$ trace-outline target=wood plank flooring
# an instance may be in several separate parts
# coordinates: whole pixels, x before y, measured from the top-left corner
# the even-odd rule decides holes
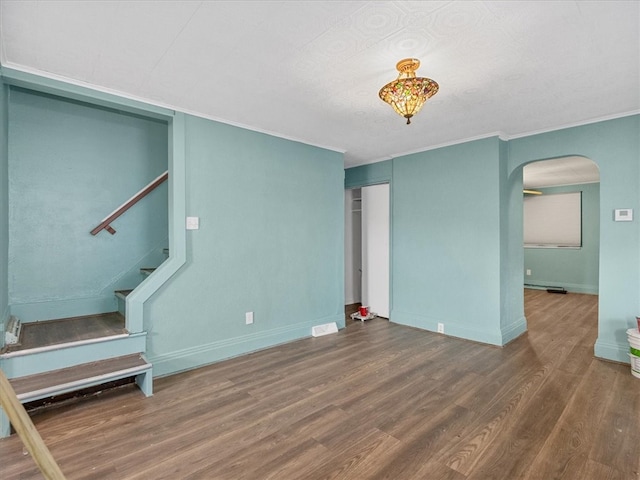
[[[155,381],[155,395],[149,399],[131,385],[111,390],[94,399],[34,415],[34,422],[68,479],[102,479],[313,480],[317,479],[516,480],[640,480],[640,381],[631,375],[629,366],[594,359],[593,347],[597,334],[597,296],[573,294],[557,295],[535,290],[525,290],[529,331],[502,349],[397,325],[380,318],[364,322],[348,320],[346,329],[334,335],[306,339]],[[3,480],[42,478],[16,436],[0,441],[1,476]]]

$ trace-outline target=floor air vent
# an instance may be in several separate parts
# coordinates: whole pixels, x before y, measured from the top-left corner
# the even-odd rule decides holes
[[[338,333],[338,330],[336,322],[329,323],[315,326],[312,327],[312,336],[317,337],[334,333]]]

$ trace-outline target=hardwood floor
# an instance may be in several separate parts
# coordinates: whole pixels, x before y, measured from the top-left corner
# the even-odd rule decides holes
[[[97,398],[35,415],[33,420],[68,479],[279,479],[347,479],[508,480],[521,479],[632,480],[640,478],[640,381],[631,375],[629,366],[594,359],[593,348],[597,333],[597,297],[577,294],[558,295],[528,289],[525,296],[529,331],[502,349],[397,325],[381,319],[364,322],[348,320],[346,329],[334,335],[306,339],[155,381],[155,395],[148,399],[130,385],[109,391]],[[20,440],[15,436],[0,441],[2,480],[40,478],[31,459],[23,454]]]

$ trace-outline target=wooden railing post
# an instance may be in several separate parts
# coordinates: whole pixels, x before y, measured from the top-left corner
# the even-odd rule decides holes
[[[18,399],[12,386],[1,369],[0,372],[0,405],[8,417],[20,438],[42,473],[47,480],[65,480],[65,477],[34,425],[21,402]]]

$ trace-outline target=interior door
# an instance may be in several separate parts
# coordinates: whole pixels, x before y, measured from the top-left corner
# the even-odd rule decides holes
[[[389,183],[371,186],[363,187],[361,191],[362,215],[362,304],[370,307],[370,311],[381,317],[389,318],[389,203]]]

